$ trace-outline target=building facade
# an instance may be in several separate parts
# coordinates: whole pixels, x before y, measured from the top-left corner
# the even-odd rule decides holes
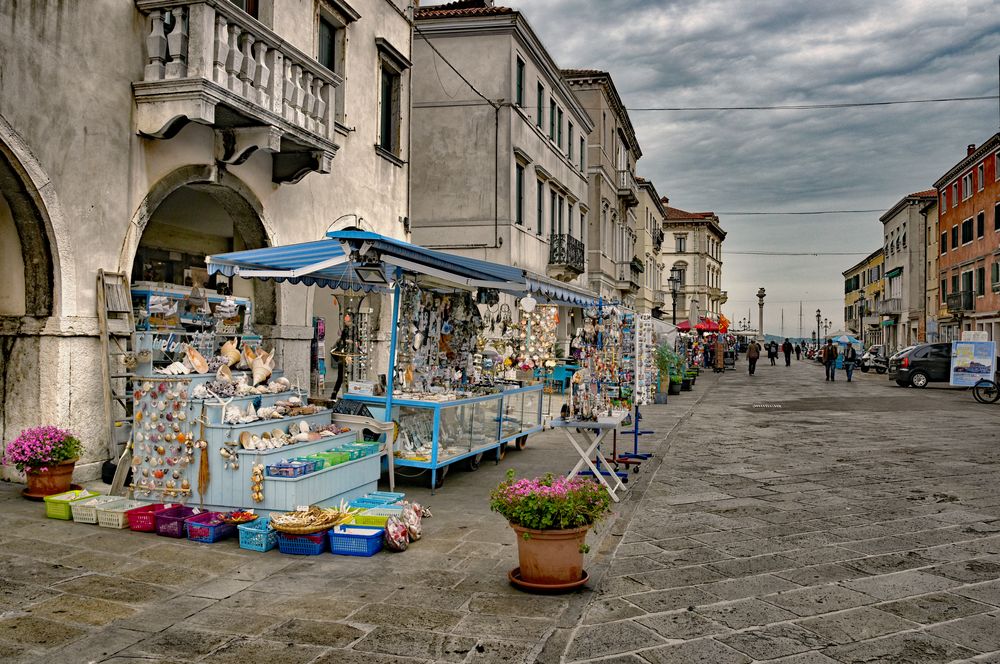
[[[2,3],[0,12],[0,262],[8,286],[0,297],[0,395],[0,440],[9,441],[25,426],[57,423],[74,431],[87,445],[77,469],[77,480],[95,478],[108,451],[102,394],[96,287],[98,269],[123,273],[140,283],[219,286],[205,271],[205,254],[320,239],[328,229],[361,228],[405,239],[409,182],[409,94],[411,25],[405,0],[322,0],[235,2],[224,0],[99,0],[81,3]],[[253,301],[254,329],[276,348],[278,365],[301,384],[308,382],[313,315],[337,316],[345,304],[305,286],[237,280],[227,287]],[[388,337],[387,324],[375,331],[376,338]]]
[[[927,226],[936,216],[937,190],[928,190],[910,194],[899,201],[880,218],[883,228],[883,247],[885,294],[876,312],[882,319],[885,342],[891,352],[924,341],[926,337],[925,289],[927,284],[925,258]]]
[[[941,340],[958,340],[964,330],[984,331],[992,341],[1000,338],[1000,167],[1000,132],[979,146],[968,145],[966,157],[949,169],[934,185],[937,191],[939,207],[938,224],[938,298],[943,307],[938,316],[938,330]]]
[[[939,245],[938,225],[939,205],[935,202],[934,208],[928,212],[925,224],[925,244],[924,261],[925,271],[924,302],[926,341],[931,343],[939,341],[938,322],[939,313],[942,306],[939,291],[939,272],[938,267]]]
[[[663,224],[666,220],[666,210],[652,182],[643,178],[637,178],[640,194],[640,200],[637,216],[640,224],[637,230],[636,251],[643,263],[643,269],[640,286],[635,299],[637,312],[650,314],[660,318],[667,309],[668,287],[661,254],[664,238]]]
[[[845,280],[845,322],[847,329],[861,340],[866,348],[874,344],[883,344],[885,339],[882,316],[878,314],[884,298],[884,256],[883,249],[879,248],[842,273]]]
[[[680,280],[677,297],[677,321],[701,317],[717,320],[728,297],[722,287],[722,244],[726,237],[718,216],[711,212],[689,212],[669,206],[669,199],[663,197],[662,202],[666,215],[661,259],[668,274],[675,274]]]
[[[585,162],[589,185],[588,203],[591,214],[587,243],[587,281],[590,289],[608,301],[621,301],[626,307],[634,308],[641,283],[645,263],[637,253],[638,227],[639,186],[636,177],[636,163],[642,154],[626,109],[608,72],[595,70],[562,70],[563,77],[593,121],[594,126],[588,137]]]

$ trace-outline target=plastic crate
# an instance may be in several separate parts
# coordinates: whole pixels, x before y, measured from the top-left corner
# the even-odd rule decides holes
[[[329,539],[331,554],[371,557],[382,549],[384,528],[378,527],[355,525],[339,525],[329,531]]]
[[[326,465],[326,461],[321,458],[314,458],[316,457],[298,457],[291,459],[291,461],[300,462],[308,465],[307,473],[315,472],[323,469]]]
[[[79,489],[44,497],[46,509],[46,517],[51,518],[65,520],[72,520],[72,515],[71,504],[76,501],[94,497],[100,495],[99,493],[85,489]]]
[[[270,519],[266,517],[260,517],[254,521],[237,526],[239,534],[239,546],[244,549],[262,552],[268,551],[276,547],[278,543],[278,533],[270,527]]]
[[[278,463],[266,467],[266,477],[272,477],[293,478],[302,476],[307,473],[307,468],[306,464],[300,463]]]
[[[168,503],[169,504],[144,504],[127,512],[128,523],[130,530],[138,532],[155,532],[156,528],[155,515],[156,512],[174,507],[176,505]]]
[[[353,508],[366,509],[381,507],[387,505],[384,501],[377,499],[372,499],[367,497],[357,498],[349,501],[348,505]]]
[[[112,496],[100,495],[92,498],[88,498],[71,502],[70,505],[73,520],[80,523],[96,524],[98,521],[97,510],[101,505],[118,501],[122,499],[120,496]]]
[[[138,501],[119,498],[118,500],[100,505],[97,509],[97,521],[99,526],[108,528],[123,529],[129,527],[128,511],[144,505],[144,503]]]
[[[405,493],[376,491],[368,494],[364,497],[371,499],[385,499],[386,504],[389,504],[399,502],[405,499]]]
[[[221,519],[222,514],[218,512],[205,512],[187,518],[184,523],[188,539],[192,541],[207,543],[213,543],[236,534],[236,526],[232,524],[226,524]]]
[[[326,546],[328,529],[315,534],[301,535],[297,535],[278,532],[278,548],[281,553],[300,555],[319,555],[324,552]]]
[[[384,528],[390,516],[395,516],[399,517],[404,509],[400,507],[383,506],[369,509],[355,516],[353,520],[354,524],[359,525],[374,526]]]
[[[322,459],[326,462],[327,466],[337,465],[351,460],[349,452],[335,451],[328,451],[321,453],[317,453],[312,456]]]
[[[184,506],[178,506],[158,511],[154,513],[156,524],[156,534],[160,536],[178,538],[185,538],[185,532],[184,521],[197,513],[195,509]]]

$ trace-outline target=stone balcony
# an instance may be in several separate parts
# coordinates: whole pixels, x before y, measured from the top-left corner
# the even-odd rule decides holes
[[[557,234],[550,236],[550,247],[547,271],[548,276],[561,281],[570,281],[584,272],[585,268],[585,247],[582,241],[568,234]]]
[[[627,207],[636,207],[639,202],[639,189],[633,171],[626,169],[617,171],[618,180],[617,187],[619,197],[623,198]]]
[[[880,301],[877,306],[876,313],[881,316],[899,316],[902,312],[902,303],[901,298],[889,298]]]
[[[214,128],[216,159],[222,163],[241,164],[259,149],[272,157],[272,180],[277,183],[295,183],[310,172],[328,173],[338,146],[334,143],[336,98],[342,79],[226,0],[136,0],[137,9],[147,17],[146,62],[143,80],[133,84],[139,134],[151,138],[170,139],[191,121]]]
[[[634,258],[633,261],[624,262],[620,262],[616,265],[617,273],[616,289],[628,293],[638,291],[640,282],[640,271],[637,266]]]

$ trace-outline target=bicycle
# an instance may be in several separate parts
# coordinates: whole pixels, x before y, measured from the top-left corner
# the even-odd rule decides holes
[[[985,404],[991,404],[1000,400],[1000,386],[996,381],[988,379],[980,379],[973,387],[973,396],[977,402]]]

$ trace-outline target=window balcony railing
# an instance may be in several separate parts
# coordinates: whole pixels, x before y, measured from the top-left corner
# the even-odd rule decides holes
[[[877,306],[876,313],[881,316],[890,315],[898,315],[902,313],[902,303],[900,298],[889,298],[880,301]]]
[[[949,313],[954,314],[970,312],[975,311],[975,299],[973,291],[969,290],[952,293],[946,296],[946,306]]]
[[[575,276],[583,273],[585,266],[585,247],[582,241],[568,234],[558,234],[550,236],[549,259],[548,263],[550,268],[565,272],[573,272]]]
[[[296,48],[228,0],[135,0],[137,8],[148,18],[143,81],[133,83],[139,133],[152,138],[170,139],[188,122],[200,123],[217,129],[216,141],[224,163],[243,163],[256,149],[271,153],[274,182],[296,182],[310,171],[329,172],[334,152],[336,96],[342,78]]]
[[[618,195],[625,199],[627,207],[633,207],[637,206],[639,201],[638,194],[638,184],[632,171],[627,169],[618,171]]]
[[[617,266],[618,272],[617,289],[624,291],[637,291],[640,283],[640,272],[633,261],[619,262]]]

